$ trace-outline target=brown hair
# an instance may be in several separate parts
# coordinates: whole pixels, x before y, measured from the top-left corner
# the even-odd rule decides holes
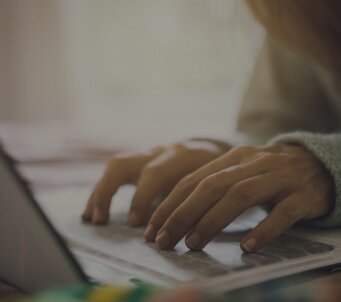
[[[284,42],[288,45],[322,63],[329,68],[339,70],[341,65],[341,0],[246,0],[255,16],[265,27],[270,35]]]

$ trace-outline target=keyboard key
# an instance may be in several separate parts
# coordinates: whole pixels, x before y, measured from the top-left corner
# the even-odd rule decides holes
[[[252,268],[256,266],[254,263],[248,262],[250,263],[243,263],[238,266],[232,268],[233,271],[240,271]]]
[[[241,257],[244,262],[249,263],[254,263],[258,265],[263,265],[275,263],[281,261],[281,258],[277,256],[261,252],[256,252],[258,253],[243,254]]]
[[[316,242],[308,242],[304,244],[304,249],[310,253],[313,254],[317,254],[322,253],[329,252],[335,249],[334,246],[322,243]]]
[[[299,237],[286,235],[283,235],[278,238],[274,240],[271,244],[273,246],[281,247],[286,248],[292,248],[296,249],[303,244],[307,242],[309,242],[310,241]]]
[[[228,274],[229,272],[230,271],[226,268],[221,266],[211,266],[204,269],[197,271],[197,273],[206,277],[213,277],[221,275]]]
[[[196,271],[207,268],[210,266],[206,263],[201,261],[199,261],[195,259],[190,259],[180,262],[182,268],[188,269],[191,270]]]
[[[293,259],[303,257],[307,255],[307,253],[303,250],[302,249],[286,248],[275,246],[271,246],[271,245],[260,250],[265,253],[275,255],[285,259]]]

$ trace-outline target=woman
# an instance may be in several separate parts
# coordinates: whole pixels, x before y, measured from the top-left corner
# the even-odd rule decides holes
[[[99,224],[107,223],[111,198],[121,185],[129,183],[136,184],[137,189],[132,201],[129,222],[133,227],[148,223],[145,234],[146,241],[154,241],[162,249],[172,249],[184,236],[188,248],[199,251],[239,215],[249,208],[258,205],[265,205],[270,208],[269,215],[242,239],[241,248],[246,252],[256,251],[300,220],[319,227],[333,227],[341,225],[341,137],[339,133],[341,118],[341,78],[340,70],[341,58],[341,2],[337,0],[247,0],[257,19],[267,28],[269,35],[261,54],[248,90],[244,99],[238,122],[238,129],[244,136],[246,145],[234,146],[230,143],[204,139],[192,139],[166,147],[162,146],[143,153],[117,155],[110,162],[104,175],[97,185],[83,213],[83,221]],[[153,199],[159,195],[167,196],[151,215]]]

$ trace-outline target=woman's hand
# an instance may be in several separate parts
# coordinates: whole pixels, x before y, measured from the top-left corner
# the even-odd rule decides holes
[[[150,241],[155,240],[160,249],[172,249],[182,238],[186,236],[186,245],[192,250],[200,250],[238,216],[251,207],[264,204],[269,204],[273,207],[267,218],[247,234],[241,242],[241,248],[246,252],[256,251],[300,220],[312,219],[328,214],[333,205],[333,182],[331,177],[319,161],[311,153],[301,146],[280,144],[266,147],[252,147],[246,146],[235,148],[222,156],[199,169],[181,180],[170,194],[153,214],[145,233],[145,240]]]
[[[103,224],[108,222],[109,216],[109,210],[112,197],[121,186],[127,184],[136,184],[137,189],[132,202],[129,218],[129,223],[134,226],[142,225],[146,222],[151,212],[152,203],[158,195],[165,196],[170,192],[180,179],[202,166],[225,153],[231,147],[224,143],[212,140],[197,139],[194,139],[175,144],[169,147],[157,147],[147,152],[124,154],[118,155],[112,158],[108,165],[105,173],[96,186],[88,202],[82,217],[84,222],[90,222],[96,224]]]

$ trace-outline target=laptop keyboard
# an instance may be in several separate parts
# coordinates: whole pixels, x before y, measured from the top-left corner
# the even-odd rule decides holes
[[[257,267],[272,264],[278,263],[286,259],[295,259],[308,256],[326,253],[333,251],[335,247],[325,243],[313,241],[289,235],[282,235],[267,246],[255,253],[248,254],[244,254],[240,251],[238,242],[233,247],[235,252],[226,254],[226,261],[219,261],[212,256],[209,252],[198,252],[186,250],[178,251],[164,251],[157,248],[154,243],[145,243],[145,246],[153,250],[158,255],[180,268],[190,272],[198,277],[212,277]],[[97,227],[96,231],[101,237],[105,237],[115,242],[115,238],[119,241],[123,238],[129,238],[141,240],[143,233],[143,229],[131,228],[125,225],[116,225],[108,228]],[[154,270],[154,268],[149,267],[148,270]]]
[[[207,277],[216,276],[252,268],[254,267],[277,263],[286,259],[292,259],[329,252],[335,249],[334,247],[328,244],[306,240],[301,238],[284,235],[279,240],[255,253],[247,254],[241,254],[239,263],[235,266],[229,267],[213,261],[202,252],[188,252],[185,254],[179,254],[172,252],[160,252],[164,257],[178,263],[181,267],[193,271],[199,275]],[[285,244],[289,242],[296,242],[296,247],[287,247]],[[280,242],[282,238],[284,242]]]

